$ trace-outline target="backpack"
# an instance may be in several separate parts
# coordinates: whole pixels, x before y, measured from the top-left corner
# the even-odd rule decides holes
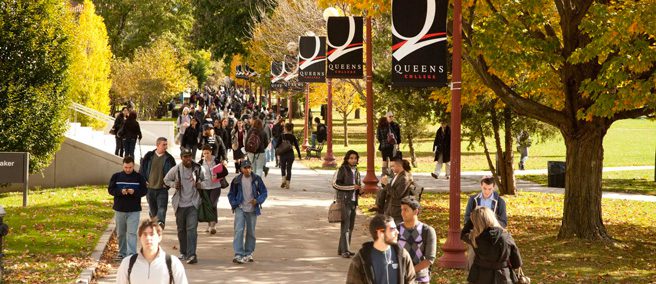
[[[169,283],[174,283],[174,281],[172,269],[172,263],[171,256],[168,254],[165,255],[165,260],[168,271],[169,277]],[[129,261],[128,272],[127,276],[128,280],[128,283],[130,283],[130,276],[134,265],[137,259],[138,255],[139,254],[134,254],[130,257]]]
[[[245,147],[246,152],[253,153],[258,153],[261,145],[262,144],[261,142],[259,133],[255,130],[253,130],[248,136]]]

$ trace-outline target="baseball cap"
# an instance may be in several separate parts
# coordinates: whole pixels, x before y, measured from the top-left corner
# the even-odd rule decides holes
[[[191,149],[183,148],[181,150],[181,157],[188,156],[192,156],[192,152]]]
[[[248,167],[252,167],[251,162],[247,160],[245,160],[241,162],[241,167],[242,169]]]

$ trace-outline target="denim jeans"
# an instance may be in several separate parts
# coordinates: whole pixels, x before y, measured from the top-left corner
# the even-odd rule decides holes
[[[129,156],[134,157],[134,153],[136,144],[136,139],[126,139],[122,142],[124,142],[125,156]]]
[[[269,162],[274,160],[275,154],[275,150],[272,145],[271,147],[267,147],[265,150],[265,162]]]
[[[131,212],[125,212],[115,211],[115,218],[117,235],[119,247],[118,256],[126,257],[136,253],[137,245],[137,231],[139,223],[140,213],[139,211]]]
[[[151,218],[156,216],[161,224],[165,224],[166,214],[168,202],[168,190],[164,188],[162,189],[148,189],[147,196],[147,200],[149,207],[149,215]]]
[[[311,136],[311,142],[310,146],[313,147],[317,146],[316,145],[317,139],[317,135],[316,133],[312,133]]]
[[[176,220],[177,232],[179,243],[180,253],[188,257],[196,255],[197,239],[198,216],[197,209],[193,206],[188,207],[180,207],[175,211]]]
[[[252,169],[254,173],[261,177],[264,177],[263,172],[263,167],[264,167],[266,163],[265,158],[265,154],[263,153],[258,153],[252,154],[254,153],[248,153],[247,156],[252,165]]]
[[[234,232],[233,247],[235,256],[245,256],[253,254],[256,245],[255,230],[257,216],[255,212],[245,212],[240,208],[235,208],[234,228]],[[246,234],[245,245],[244,243],[244,230],[246,230]]]

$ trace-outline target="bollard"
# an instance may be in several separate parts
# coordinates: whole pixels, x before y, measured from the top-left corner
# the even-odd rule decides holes
[[[4,236],[8,235],[8,227],[4,222],[4,216],[6,215],[6,211],[2,205],[0,205],[0,283],[4,283],[4,270],[3,261],[4,257],[3,248],[3,242]]]

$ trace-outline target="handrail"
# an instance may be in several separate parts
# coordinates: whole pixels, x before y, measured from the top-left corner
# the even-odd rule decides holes
[[[96,110],[80,104],[78,103],[73,102],[69,107],[71,109],[82,114],[84,114],[93,118],[107,122],[112,122],[116,119],[115,118],[109,115],[103,113]]]

